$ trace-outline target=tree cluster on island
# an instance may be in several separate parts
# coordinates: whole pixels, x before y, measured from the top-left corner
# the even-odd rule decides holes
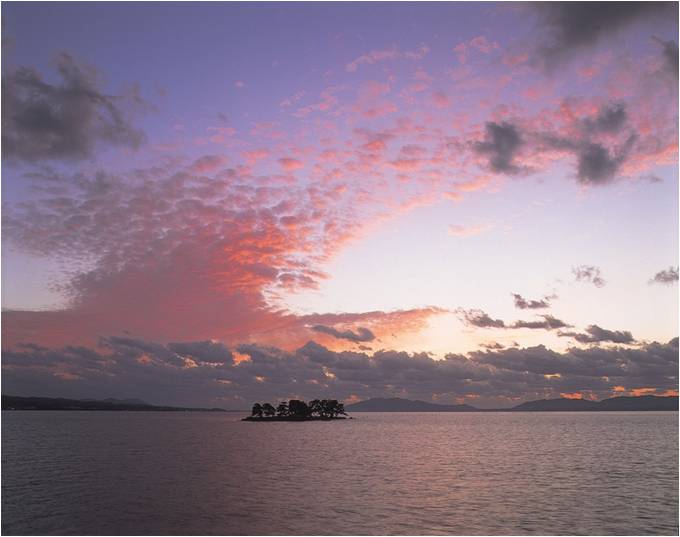
[[[331,400],[325,399],[321,400],[315,399],[308,403],[300,400],[291,400],[287,402],[281,402],[276,408],[269,403],[255,403],[252,408],[251,415],[247,420],[259,419],[276,421],[281,420],[308,420],[319,419],[323,420],[340,419],[341,414],[346,416],[344,405],[336,400]]]

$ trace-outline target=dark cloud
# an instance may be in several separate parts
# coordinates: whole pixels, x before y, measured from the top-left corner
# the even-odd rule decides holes
[[[572,268],[572,272],[575,276],[575,280],[579,282],[589,282],[599,288],[603,287],[607,283],[602,277],[600,268],[596,266],[580,265]]]
[[[500,350],[505,348],[505,346],[497,342],[489,342],[487,343],[481,343],[479,346],[482,348],[489,350]]]
[[[351,330],[346,330],[342,331],[325,325],[313,325],[310,330],[329,335],[339,339],[343,339],[359,343],[360,342],[369,342],[374,340],[375,336],[372,331],[364,327],[360,327],[354,332]]]
[[[559,332],[557,336],[564,337],[571,337],[581,343],[589,343],[610,342],[622,344],[631,344],[636,342],[630,331],[613,331],[602,328],[596,325],[591,325],[586,328],[586,333],[566,332]]]
[[[620,347],[609,348],[593,347],[584,349],[572,348],[563,353],[558,353],[541,346],[518,349],[507,349],[503,351],[491,353],[476,353],[473,358],[476,363],[483,363],[500,369],[518,372],[524,374],[560,375],[560,382],[572,383],[577,390],[591,389],[596,391],[600,381],[609,386],[642,387],[645,381],[650,382],[650,386],[663,386],[667,389],[677,389],[677,372],[671,369],[677,366],[677,337],[665,344],[651,343],[638,348]]]
[[[630,148],[636,139],[633,134],[618,151],[612,152],[601,144],[591,142],[583,144],[578,151],[577,177],[580,182],[586,184],[603,184],[609,182],[615,178],[616,174],[628,156]]]
[[[552,330],[572,326],[550,315],[541,315],[542,320],[533,321],[519,320],[511,324],[506,323],[500,319],[493,319],[486,313],[480,310],[468,310],[460,309],[456,311],[460,316],[466,325],[485,328],[520,329],[520,328]]]
[[[188,171],[195,173],[200,173],[213,172],[226,163],[226,158],[220,155],[204,155],[193,162]]]
[[[678,267],[674,267],[670,266],[667,270],[662,270],[656,273],[653,278],[649,282],[650,284],[657,283],[668,285],[671,285],[678,282],[679,276],[679,271]]]
[[[542,315],[543,321],[531,321],[519,320],[512,324],[510,328],[544,329],[550,330],[572,326],[550,315]]]
[[[567,137],[553,133],[537,133],[533,135],[538,142],[538,151],[545,150],[557,150],[572,153],[577,159],[576,175],[579,182],[590,185],[601,185],[606,184],[614,180],[621,167],[625,163],[634,147],[638,137],[634,131],[630,130],[625,140],[621,140],[617,138],[617,142],[613,142],[605,136],[622,133],[627,123],[628,117],[626,104],[621,102],[611,102],[601,107],[596,117],[588,117],[574,121],[572,126],[574,133],[571,137]]]
[[[233,364],[233,356],[230,350],[222,343],[210,341],[199,341],[197,342],[192,342],[172,343],[167,345],[168,349],[184,358],[188,358],[198,362],[209,364]]]
[[[627,120],[626,104],[622,102],[613,102],[602,107],[599,111],[597,116],[593,119],[586,119],[584,122],[585,129],[591,132],[613,133],[617,132],[623,127]]]
[[[515,156],[523,144],[523,140],[517,127],[511,123],[505,122],[499,123],[491,122],[487,122],[485,129],[485,139],[481,142],[477,142],[474,146],[475,151],[484,155],[488,155],[490,168],[495,172],[512,174],[521,171],[513,162]]]
[[[102,93],[98,86],[94,70],[78,65],[68,53],[57,56],[56,65],[62,81],[60,85],[52,85],[44,81],[38,72],[29,68],[19,68],[2,76],[2,158],[30,162],[37,162],[51,159],[78,160],[90,157],[96,144],[101,143],[136,148],[144,141],[144,135],[128,122],[120,106],[121,98]]]
[[[372,354],[361,352],[334,352],[312,341],[294,352],[252,344],[240,345],[235,349],[244,360],[232,361],[233,350],[212,342],[188,342],[164,344],[112,336],[102,341],[104,348],[96,350],[73,346],[54,349],[29,344],[3,352],[3,392],[19,395],[61,396],[78,398],[135,397],[154,403],[248,408],[255,400],[279,401],[295,397],[341,399],[395,396],[451,402],[470,396],[469,402],[483,406],[508,406],[523,400],[558,396],[563,392],[587,391],[599,397],[611,396],[615,386],[656,388],[661,392],[678,388],[678,338],[665,344],[651,343],[632,348],[624,347],[572,349],[559,353],[542,346],[478,351],[465,355],[449,354],[438,360],[425,353],[379,351]]]
[[[538,24],[543,35],[541,42],[537,49],[538,59],[550,70],[559,64],[571,58],[577,53],[596,44],[603,39],[638,21],[654,19],[678,20],[677,2],[536,2],[529,4],[539,16]]]
[[[658,38],[654,39],[661,45],[664,62],[664,68],[676,81],[678,80],[679,64],[679,53],[678,44],[673,40],[665,41]]]
[[[465,324],[482,328],[505,328],[506,326],[503,320],[497,319],[493,319],[486,313],[480,310],[469,310],[459,309],[457,311],[461,316]]]
[[[514,304],[516,308],[521,309],[542,309],[550,307],[550,297],[545,297],[541,300],[528,300],[518,294],[513,293]]]

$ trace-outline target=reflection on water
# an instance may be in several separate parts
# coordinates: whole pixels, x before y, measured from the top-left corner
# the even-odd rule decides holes
[[[245,423],[235,414],[90,412],[2,412],[2,533],[7,534],[578,534],[678,534],[678,413],[491,413],[355,414],[355,419],[335,422],[277,423]]]

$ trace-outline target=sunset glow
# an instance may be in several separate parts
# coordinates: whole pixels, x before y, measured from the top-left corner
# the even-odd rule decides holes
[[[486,408],[551,397],[599,399],[616,395],[678,395],[678,4],[654,2],[636,10],[598,8],[589,15],[595,23],[575,33],[566,4],[464,3],[166,3],[161,11],[149,3],[3,3],[2,254],[3,393],[60,397],[140,397],[155,403],[242,408],[256,399],[406,397]]]

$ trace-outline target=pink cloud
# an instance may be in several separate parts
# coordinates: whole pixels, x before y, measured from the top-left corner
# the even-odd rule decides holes
[[[374,81],[369,81],[362,86],[361,93],[361,97],[367,99],[372,99],[380,97],[386,95],[391,92],[390,84]]]
[[[404,156],[408,157],[417,158],[422,158],[426,155],[427,151],[425,147],[413,144],[409,144],[402,147],[401,152]]]
[[[422,163],[420,159],[407,159],[401,158],[390,162],[391,166],[396,169],[404,172],[415,171],[419,169]]]
[[[460,63],[463,64],[467,63],[470,49],[473,49],[484,54],[488,54],[494,50],[499,49],[500,45],[496,42],[491,42],[484,36],[477,36],[465,42],[460,42],[452,49]]]
[[[237,132],[235,128],[229,127],[208,127],[208,132],[211,133],[207,140],[216,144],[224,144],[230,142]],[[202,141],[202,139],[198,141]]]
[[[451,107],[451,102],[448,96],[444,93],[440,91],[436,91],[438,92],[433,93],[431,97],[431,101],[434,107],[441,109]]]
[[[488,41],[486,37],[482,35],[471,39],[469,43],[471,47],[485,54],[489,53],[500,48],[500,45],[496,42],[492,42]]]
[[[245,159],[247,163],[251,166],[255,164],[261,160],[265,159],[271,155],[271,153],[268,149],[264,148],[259,149],[246,151],[241,154]]]
[[[360,108],[360,112],[363,117],[370,119],[374,119],[383,117],[396,112],[398,110],[395,104],[390,102],[384,102],[367,108],[361,109]]]
[[[553,84],[543,82],[535,85],[531,85],[522,91],[522,96],[527,99],[534,101],[541,99],[552,94],[554,90]]]
[[[280,139],[285,137],[285,133],[281,129],[278,123],[269,121],[263,121],[261,122],[256,122],[250,130],[249,132],[251,136],[259,138],[272,139]]]
[[[302,90],[295,93],[291,96],[281,101],[278,105],[282,108],[287,108],[292,106],[303,98],[306,94],[306,90]]]
[[[383,61],[400,59],[419,60],[423,58],[429,53],[430,49],[426,45],[422,45],[420,49],[413,51],[400,51],[395,47],[385,50],[374,50],[360,56],[345,66],[346,72],[353,72],[357,71],[358,67],[362,65],[370,65]]]
[[[216,171],[220,167],[224,165],[227,161],[226,157],[219,155],[206,155],[195,160],[189,168],[189,171],[193,173],[203,173]]]
[[[368,142],[361,147],[367,151],[376,152],[380,152],[384,151],[388,148],[385,143],[382,139],[378,139]]]
[[[578,73],[579,77],[584,80],[591,80],[599,74],[601,70],[599,66],[589,66],[578,69]]]
[[[509,52],[504,55],[502,60],[504,64],[510,67],[515,67],[522,64],[526,63],[529,59],[529,54],[525,52],[513,53]]]
[[[278,161],[282,168],[287,171],[292,171],[303,168],[304,164],[300,161],[296,159],[292,158],[279,158]]]
[[[203,157],[188,165],[180,160],[161,169],[138,170],[113,181],[105,192],[61,180],[59,187],[73,189],[72,194],[55,196],[7,211],[6,236],[36,254],[94,263],[73,268],[74,277],[65,287],[75,306],[60,312],[13,312],[3,315],[8,341],[29,341],[37,337],[69,344],[84,338],[131,331],[161,340],[169,338],[219,338],[225,341],[302,341],[309,335],[298,316],[287,313],[278,301],[287,292],[313,288],[323,281],[325,263],[346,244],[398,214],[445,199],[460,201],[465,193],[502,185],[496,175],[484,172],[489,161],[473,151],[473,141],[483,139],[485,121],[513,120],[527,136],[517,164],[542,171],[554,160],[567,158],[574,162],[573,152],[539,151],[532,133],[551,132],[563,137],[578,136],[584,119],[592,120],[610,96],[606,92],[596,98],[564,99],[541,108],[522,99],[509,99],[506,106],[492,106],[499,87],[499,77],[482,76],[467,65],[450,72],[457,98],[441,111],[432,110],[431,92],[399,104],[398,117],[384,99],[387,94],[405,91],[398,84],[418,83],[428,90],[434,78],[421,69],[411,78],[369,83],[361,89],[328,87],[310,105],[299,108],[304,92],[293,95],[282,107],[299,109],[280,122],[262,121],[240,134],[228,127],[213,127],[209,132],[216,143],[237,143],[224,161]],[[674,107],[654,106],[641,97],[629,103],[630,126],[639,136],[620,172],[637,175],[662,163],[677,161],[677,134],[672,132]],[[490,230],[491,225],[451,226],[452,236],[467,237]],[[497,49],[492,42],[472,39],[466,46],[466,54],[486,54]],[[279,165],[272,174],[254,173],[252,168],[267,157]],[[338,96],[342,90],[358,101],[341,104]],[[349,113],[358,102],[367,115]],[[351,320],[331,319],[343,326],[354,326]],[[304,179],[289,173],[305,167]],[[356,66],[390,59],[374,57]],[[537,83],[526,86],[538,96],[540,88]],[[645,96],[637,85],[626,91]],[[374,314],[377,325],[385,316]]]
[[[453,47],[453,52],[455,53],[459,63],[464,64],[467,62],[467,54],[468,46],[466,42],[462,42]]]
[[[325,88],[320,95],[320,101],[316,102],[316,103],[299,108],[293,115],[301,118],[306,117],[315,112],[327,112],[334,108],[339,102],[338,98],[336,97],[335,92],[339,90],[339,88]]]
[[[332,150],[323,150],[319,155],[319,160],[326,163],[337,162],[339,156],[337,152]]]

